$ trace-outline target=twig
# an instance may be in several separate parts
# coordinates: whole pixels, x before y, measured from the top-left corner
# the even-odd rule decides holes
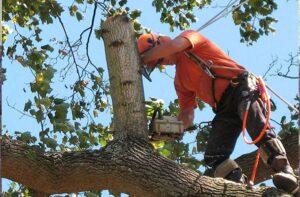
[[[299,79],[299,76],[291,76],[289,75],[291,71],[293,65],[294,66],[300,66],[297,63],[297,61],[295,61],[295,58],[299,57],[297,56],[298,54],[294,56],[290,53],[289,55],[290,57],[291,58],[285,61],[290,63],[289,64],[287,68],[287,71],[284,73],[281,72],[281,71],[283,67],[282,64],[278,70],[277,68],[276,74],[272,75],[275,76],[273,75],[277,76],[275,75],[282,77],[290,79]]]
[[[9,107],[13,109],[23,115],[19,118],[22,118],[22,116],[25,116],[35,119],[35,117],[23,112],[23,111],[20,110],[16,108],[16,107],[9,104],[8,98],[6,98],[6,102],[8,106]]]
[[[73,60],[75,64],[77,74],[79,78],[79,80],[81,79],[81,75],[80,75],[78,67],[80,66],[77,64],[75,56],[73,51],[72,46],[70,42],[69,37],[67,33],[66,29],[63,22],[62,21],[61,17],[59,15],[54,8],[51,2],[49,1],[48,1],[51,6],[52,10],[54,11],[57,18],[58,18],[59,22],[61,25],[63,29],[64,33],[66,37],[66,40],[68,44],[71,54],[73,58]]]
[[[275,60],[272,56],[272,61],[269,65],[268,69],[267,70],[263,76],[263,79],[266,80],[266,76],[271,69],[275,66],[278,61],[278,57],[276,56]]]
[[[97,68],[93,63],[90,58],[89,53],[89,44],[93,28],[96,14],[97,8],[97,2],[94,3],[94,8],[93,13],[92,20],[89,33],[86,45],[86,51],[88,59],[88,61],[83,70],[82,71],[82,76],[83,74],[83,73],[86,69],[89,63],[97,70]]]

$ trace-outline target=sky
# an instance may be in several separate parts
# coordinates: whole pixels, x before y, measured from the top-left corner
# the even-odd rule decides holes
[[[272,26],[276,29],[276,33],[260,38],[252,47],[240,42],[239,29],[233,23],[230,15],[219,20],[201,31],[202,34],[211,40],[232,57],[237,62],[249,70],[257,75],[263,75],[274,58],[278,57],[278,65],[286,66],[286,61],[289,57],[290,52],[295,55],[298,48],[298,13],[296,0],[291,0],[287,1],[278,1],[278,9],[274,13],[275,18],[279,21]],[[6,99],[12,105],[19,109],[23,109],[25,103],[31,96],[23,92],[24,85],[28,87],[32,75],[15,62],[11,62],[5,58],[2,65],[7,69],[7,81],[4,82],[3,89],[3,125],[5,125],[4,131],[7,130],[11,133],[18,130],[32,131],[33,135],[38,135],[38,130],[36,126],[35,121],[22,115],[7,105]],[[166,105],[177,97],[173,85],[173,79],[175,70],[174,65],[166,68],[167,75],[156,70],[151,74],[152,82],[143,79],[146,100],[152,97],[163,99]],[[154,32],[164,34],[174,38],[182,31],[178,30],[169,33],[169,28],[167,24],[160,23],[159,16],[151,6],[151,1],[132,0],[128,3],[132,8],[136,8],[142,10],[142,14],[139,20],[143,26],[150,28]],[[265,82],[291,103],[294,103],[295,92],[298,92],[298,81],[294,80],[288,80],[280,77],[270,76]],[[210,8],[202,10],[195,10],[199,22],[192,24],[191,29],[197,29],[221,10],[223,8]],[[103,45],[102,41],[96,41],[91,43],[90,48],[92,59],[102,65],[106,65]],[[239,138],[234,152],[231,157],[232,159],[256,149],[254,145],[247,145]],[[276,120],[280,120],[281,116],[285,115],[289,117],[289,111],[285,105],[278,99],[272,96],[278,108],[270,117]],[[202,111],[196,110],[195,122],[210,121],[214,115],[208,106]],[[78,26],[77,22],[66,17],[62,19],[68,24],[66,29],[74,35],[78,35],[86,26],[82,25],[82,28],[73,28]],[[45,27],[47,34],[55,34],[63,40],[63,34],[62,30],[58,28],[54,28],[50,25]],[[190,142],[194,140],[195,133],[184,135],[184,142]],[[101,122],[105,124],[109,124],[110,120],[109,115],[100,115]],[[7,190],[9,182],[5,180],[3,184],[3,191]],[[59,92],[59,82],[53,90]],[[224,5],[224,1],[217,0],[218,5]],[[102,196],[109,196],[107,192]],[[100,18],[96,23],[100,24]],[[297,76],[299,74],[291,73]],[[297,72],[296,68],[293,72]]]

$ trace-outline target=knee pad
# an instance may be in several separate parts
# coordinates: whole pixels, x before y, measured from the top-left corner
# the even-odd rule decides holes
[[[217,166],[215,170],[214,177],[219,177],[224,178],[228,175],[234,170],[238,168],[240,168],[238,164],[233,160],[227,159]]]
[[[215,170],[214,177],[219,177],[239,183],[246,184],[247,184],[247,179],[246,175],[243,174],[242,170],[236,162],[232,160],[228,159],[227,159],[219,165],[217,167]]]
[[[215,168],[221,163],[229,158],[229,156],[223,155],[213,155],[205,154],[204,157],[205,164],[214,169]]]

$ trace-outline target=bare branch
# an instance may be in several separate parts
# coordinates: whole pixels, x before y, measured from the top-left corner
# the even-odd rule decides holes
[[[93,13],[92,20],[89,33],[86,45],[86,54],[88,58],[88,62],[87,63],[82,71],[82,76],[83,74],[83,73],[86,69],[89,64],[91,64],[97,71],[97,68],[91,60],[90,58],[89,51],[89,45],[92,32],[94,24],[97,8],[97,2],[94,3],[94,8]]]
[[[295,67],[299,67],[297,60],[298,54],[296,55],[292,55],[292,53],[289,54],[289,59],[284,61],[288,63],[286,70],[287,71],[283,73],[282,71],[283,65],[281,65],[279,69],[278,68],[276,72],[273,76],[275,75],[286,78],[291,79],[299,79],[299,76],[291,76],[290,74],[294,66]]]
[[[22,118],[24,116],[31,117],[29,118],[37,119],[35,117],[28,114],[18,109],[13,105],[10,105],[9,100],[8,102],[8,98],[6,98],[6,100],[7,106],[13,109],[23,115],[19,118]]]
[[[276,55],[275,60],[272,56],[272,62],[270,63],[268,68],[266,72],[264,73],[263,78],[265,81],[266,79],[266,77],[267,75],[273,67],[277,64],[278,60],[278,58]]]
[[[51,6],[51,7],[56,14],[57,19],[58,17],[59,22],[63,29],[64,33],[66,37],[66,40],[68,44],[71,54],[73,58],[73,59],[76,69],[77,74],[79,78],[80,81],[81,77],[81,76],[79,72],[79,67],[78,69],[79,65],[77,63],[76,59],[72,46],[70,42],[69,37],[67,33],[66,29],[63,22],[61,18],[54,8],[51,2],[52,1],[48,1]]]

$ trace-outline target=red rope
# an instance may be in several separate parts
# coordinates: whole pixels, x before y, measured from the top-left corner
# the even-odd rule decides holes
[[[255,161],[253,167],[252,174],[250,180],[250,185],[254,185],[254,181],[256,176],[257,169],[260,157],[260,152],[261,151],[257,150]]]
[[[259,142],[265,134],[269,124],[271,107],[269,96],[266,90],[265,84],[264,83],[261,77],[258,77],[258,87],[260,94],[261,98],[267,105],[267,111],[266,120],[264,126],[261,131],[259,135],[256,139],[252,141],[248,141],[245,133],[247,120],[249,109],[251,104],[249,100],[243,119],[242,130],[243,138],[246,144],[255,144]],[[254,185],[254,181],[256,176],[256,173],[259,161],[260,156],[260,152],[258,149],[256,156],[256,158],[254,164],[250,181],[250,185]]]
[[[259,76],[258,78],[259,84],[259,88],[261,95],[263,101],[267,103],[267,110],[266,121],[263,128],[260,133],[258,137],[254,140],[252,141],[248,141],[245,134],[247,119],[250,105],[249,103],[245,112],[243,120],[242,129],[243,138],[246,144],[255,144],[259,142],[265,133],[269,124],[270,115],[271,107],[269,96],[266,90],[266,89],[265,85],[263,81]]]

